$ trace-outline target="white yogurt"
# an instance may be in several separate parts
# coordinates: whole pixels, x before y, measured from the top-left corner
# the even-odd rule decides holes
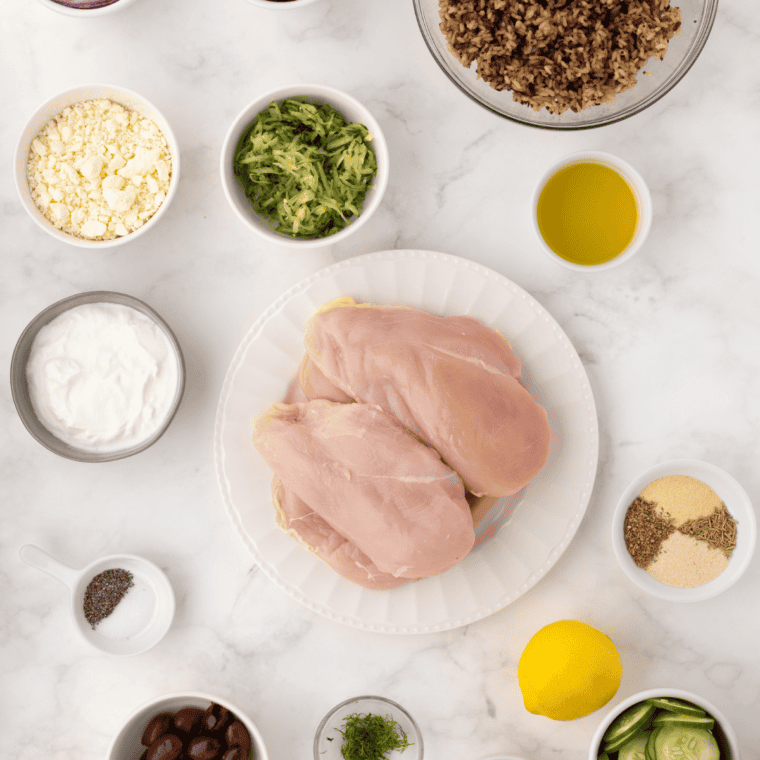
[[[179,363],[175,350],[164,331],[153,321],[133,308],[111,303],[94,303],[71,308],[40,329],[32,344],[26,370],[30,398],[36,415],[44,426],[60,440],[80,450],[96,452],[110,452],[134,447],[152,437],[168,417],[178,387]]]

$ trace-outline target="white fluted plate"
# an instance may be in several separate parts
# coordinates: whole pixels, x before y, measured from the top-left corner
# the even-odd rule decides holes
[[[232,523],[264,573],[294,598],[318,614],[355,628],[390,633],[425,633],[456,628],[477,621],[507,606],[531,589],[553,567],[574,536],[587,508],[595,477],[598,458],[598,428],[595,404],[586,373],[572,344],[554,319],[524,290],[500,274],[465,259],[428,251],[398,250],[373,253],[340,262],[305,279],[278,298],[250,328],[234,356],[223,385],[216,416],[214,448],[216,471],[222,497]],[[476,530],[476,546],[461,563],[444,574],[385,591],[370,591],[347,581],[277,527],[270,498],[271,471],[252,446],[252,418],[283,397],[303,355],[303,334],[307,321],[320,306],[344,294],[365,302],[411,306],[442,314],[471,314],[502,332],[523,362],[523,383],[548,412],[552,433],[549,459],[538,477],[514,497],[500,500]]]

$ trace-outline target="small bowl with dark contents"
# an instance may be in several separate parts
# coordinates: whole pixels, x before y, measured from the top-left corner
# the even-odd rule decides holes
[[[736,735],[724,714],[709,701],[694,693],[678,689],[658,688],[637,693],[624,700],[608,713],[595,732],[589,751],[589,760],[671,760],[675,758],[698,758],[702,760],[740,760],[739,747]]]
[[[122,10],[133,4],[136,0],[39,0],[42,4],[49,9],[65,15],[77,18],[91,18],[97,16],[105,15]]]
[[[635,478],[622,493],[612,518],[612,539],[614,552],[623,571],[639,588],[656,597],[674,602],[702,601],[721,593],[738,581],[749,565],[756,545],[756,519],[753,506],[745,490],[731,475],[715,465],[697,460],[684,459],[663,462],[648,469]]]
[[[348,94],[327,86],[315,84],[299,84],[279,88],[263,94],[241,111],[228,131],[223,145],[220,166],[223,190],[235,214],[251,230],[268,241],[302,249],[331,245],[343,240],[366,223],[378,208],[388,184],[389,172],[388,147],[379,124],[367,108]]]
[[[298,9],[316,2],[316,0],[248,0],[248,2],[255,6],[272,10],[289,10]]]
[[[201,692],[188,692],[165,695],[154,699],[141,706],[128,717],[112,741],[107,753],[107,760],[175,760],[179,758],[191,758],[195,760],[270,760],[261,733],[253,722],[244,712],[227,700]]]

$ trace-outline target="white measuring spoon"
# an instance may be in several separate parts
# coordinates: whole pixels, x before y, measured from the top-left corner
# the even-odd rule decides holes
[[[116,656],[134,655],[147,651],[161,640],[171,626],[175,609],[175,599],[172,587],[163,571],[147,559],[134,555],[110,555],[97,560],[81,570],[76,570],[60,562],[35,545],[27,544],[20,549],[19,556],[26,563],[58,579],[70,589],[70,609],[75,628],[83,639],[98,650]],[[132,573],[135,590],[129,589],[112,614],[94,628],[87,621],[84,611],[84,598],[86,589],[94,577],[107,570],[120,568]],[[129,593],[142,595],[141,610],[143,615],[137,622],[138,627],[125,637],[111,637],[98,630],[103,623],[119,613],[121,606],[128,613]]]

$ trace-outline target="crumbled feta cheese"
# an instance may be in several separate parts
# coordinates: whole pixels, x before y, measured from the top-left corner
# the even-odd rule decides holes
[[[92,239],[101,237],[107,231],[107,225],[96,219],[95,220],[89,219],[81,226],[80,231],[83,237]]]
[[[171,180],[171,158],[166,140],[156,124],[137,113],[107,99],[80,102],[65,109],[44,127],[31,143],[27,167],[27,176],[30,192],[37,206],[51,223],[65,232],[90,239],[109,239],[126,235],[142,226],[164,202]]]

